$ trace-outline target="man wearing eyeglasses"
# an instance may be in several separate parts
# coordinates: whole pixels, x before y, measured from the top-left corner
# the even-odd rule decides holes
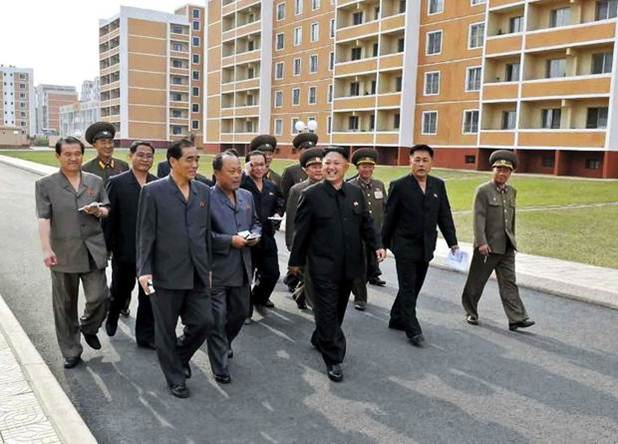
[[[131,166],[130,170],[110,178],[106,188],[110,201],[112,210],[105,226],[106,243],[112,252],[112,281],[110,289],[111,301],[105,327],[109,337],[115,336],[117,330],[119,315],[130,299],[136,280],[136,252],[135,248],[136,236],[137,211],[141,189],[147,183],[158,179],[148,171],[153,167],[154,153],[154,147],[148,142],[136,141],[130,146],[129,155]],[[138,300],[139,304],[136,320],[136,339],[138,346],[147,348],[154,349],[154,324],[150,301],[140,286]]]

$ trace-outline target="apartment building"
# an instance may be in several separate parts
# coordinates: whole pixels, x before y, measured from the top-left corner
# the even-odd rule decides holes
[[[381,163],[398,164],[407,163],[407,148],[419,142],[436,147],[436,166],[488,170],[488,158],[493,149],[517,149],[522,172],[599,177],[618,177],[618,123],[613,99],[616,93],[616,18],[618,0],[296,0],[288,1],[212,0],[207,2],[206,62],[207,66],[205,147],[212,153],[232,146],[242,151],[253,136],[266,131],[278,136],[282,156],[292,156],[290,145],[296,120],[317,120],[320,142],[352,147],[373,146],[379,150]]]
[[[0,128],[7,137],[10,134],[12,138],[16,131],[20,135],[25,135],[30,138],[35,135],[36,129],[35,98],[33,78],[33,70],[29,68],[19,68],[12,66],[0,65]]]
[[[36,98],[36,134],[41,136],[48,135],[58,135],[60,132],[60,108],[66,105],[71,105],[78,102],[78,94],[74,86],[40,84],[35,88]]]
[[[101,119],[116,125],[118,145],[126,146],[136,139],[146,139],[159,146],[167,146],[169,142],[185,137],[194,137],[197,144],[202,146],[203,116],[204,7],[186,4],[173,14],[157,11],[122,6],[118,15],[101,21],[99,25],[100,35],[99,47],[101,92]]]
[[[79,103],[78,102],[60,107],[60,127],[59,136],[70,136],[83,137],[88,127],[92,124],[100,120],[100,92],[99,79],[98,77],[93,80],[87,80],[82,83]]]

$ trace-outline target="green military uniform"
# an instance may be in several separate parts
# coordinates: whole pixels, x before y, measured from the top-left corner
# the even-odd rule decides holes
[[[305,180],[307,176],[300,164],[295,164],[287,167],[283,172],[281,180],[281,190],[285,200],[287,201],[289,192],[292,186]],[[318,139],[317,133],[304,132],[297,135],[293,140],[293,145],[296,150],[301,150],[313,148],[317,145]]]
[[[477,188],[474,203],[474,251],[470,269],[462,296],[462,302],[470,323],[475,323],[478,318],[478,304],[484,288],[492,272],[495,271],[498,282],[500,296],[511,327],[529,319],[520,296],[516,282],[515,263],[515,252],[517,248],[515,232],[516,200],[516,190],[506,183],[500,187],[492,181],[481,185]],[[490,162],[494,167],[501,166],[516,168],[517,160],[512,152],[501,150],[493,153]],[[488,256],[483,256],[477,248],[485,244],[489,245],[491,252]]]
[[[83,171],[93,174],[103,179],[104,185],[106,185],[110,177],[121,173],[129,169],[129,165],[125,162],[119,159],[111,158],[109,161],[105,162],[98,156],[81,166]],[[89,144],[94,146],[97,140],[106,139],[113,139],[115,135],[115,128],[112,124],[105,122],[96,122],[88,127],[85,137]]]
[[[386,200],[386,191],[383,182],[373,178],[367,183],[357,174],[347,182],[358,185],[362,190],[374,223],[377,238],[381,243],[381,234],[384,217],[385,204]],[[365,279],[356,280],[352,291],[355,297],[355,307],[359,309],[363,309],[367,302],[367,293],[366,284],[369,279],[376,278],[381,275],[378,262],[374,251],[366,251],[366,268]],[[357,167],[362,164],[376,164],[378,157],[378,153],[375,149],[367,148],[362,148],[355,151],[351,159],[352,163]]]
[[[281,184],[282,176],[271,169],[269,168],[267,175],[266,173],[266,178],[273,182],[281,191]]]

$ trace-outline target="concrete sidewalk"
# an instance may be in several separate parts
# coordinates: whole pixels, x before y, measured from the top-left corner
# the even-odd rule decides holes
[[[599,267],[556,259],[518,253],[516,262],[518,283],[521,287],[548,293],[559,296],[618,309],[618,270],[614,269]],[[0,162],[37,174],[44,175],[57,171],[57,168],[43,165],[32,162],[0,155]],[[447,264],[448,247],[440,238],[432,266],[451,269]],[[472,257],[472,245],[463,243],[460,247]]]

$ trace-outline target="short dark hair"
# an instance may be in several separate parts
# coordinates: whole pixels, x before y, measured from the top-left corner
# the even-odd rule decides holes
[[[261,156],[263,157],[265,162],[266,162],[266,157],[264,152],[260,150],[253,150],[246,154],[245,159],[246,162],[249,162],[251,157],[254,156]]]
[[[180,159],[182,156],[182,149],[185,148],[194,147],[194,144],[190,140],[186,139],[182,139],[176,142],[175,142],[168,148],[167,152],[166,157],[169,163],[171,158]]]
[[[137,140],[133,142],[132,142],[129,148],[130,152],[130,153],[134,154],[139,146],[147,146],[152,150],[153,154],[155,153],[155,149],[151,143],[146,141]]]
[[[238,158],[237,154],[234,151],[230,150],[226,150],[226,151],[218,153],[214,158],[212,164],[214,172],[215,171],[221,171],[221,170],[223,166],[224,157],[233,157]]]
[[[82,141],[77,138],[72,136],[68,136],[68,137],[61,138],[56,142],[55,147],[55,151],[59,156],[61,153],[63,144],[64,145],[73,145],[78,144],[81,148],[81,153],[84,154],[85,148],[84,143],[83,145]]]
[[[434,156],[434,151],[429,145],[421,144],[417,144],[410,149],[409,155],[412,156],[418,151],[425,151],[429,153],[431,158],[435,157]]]

